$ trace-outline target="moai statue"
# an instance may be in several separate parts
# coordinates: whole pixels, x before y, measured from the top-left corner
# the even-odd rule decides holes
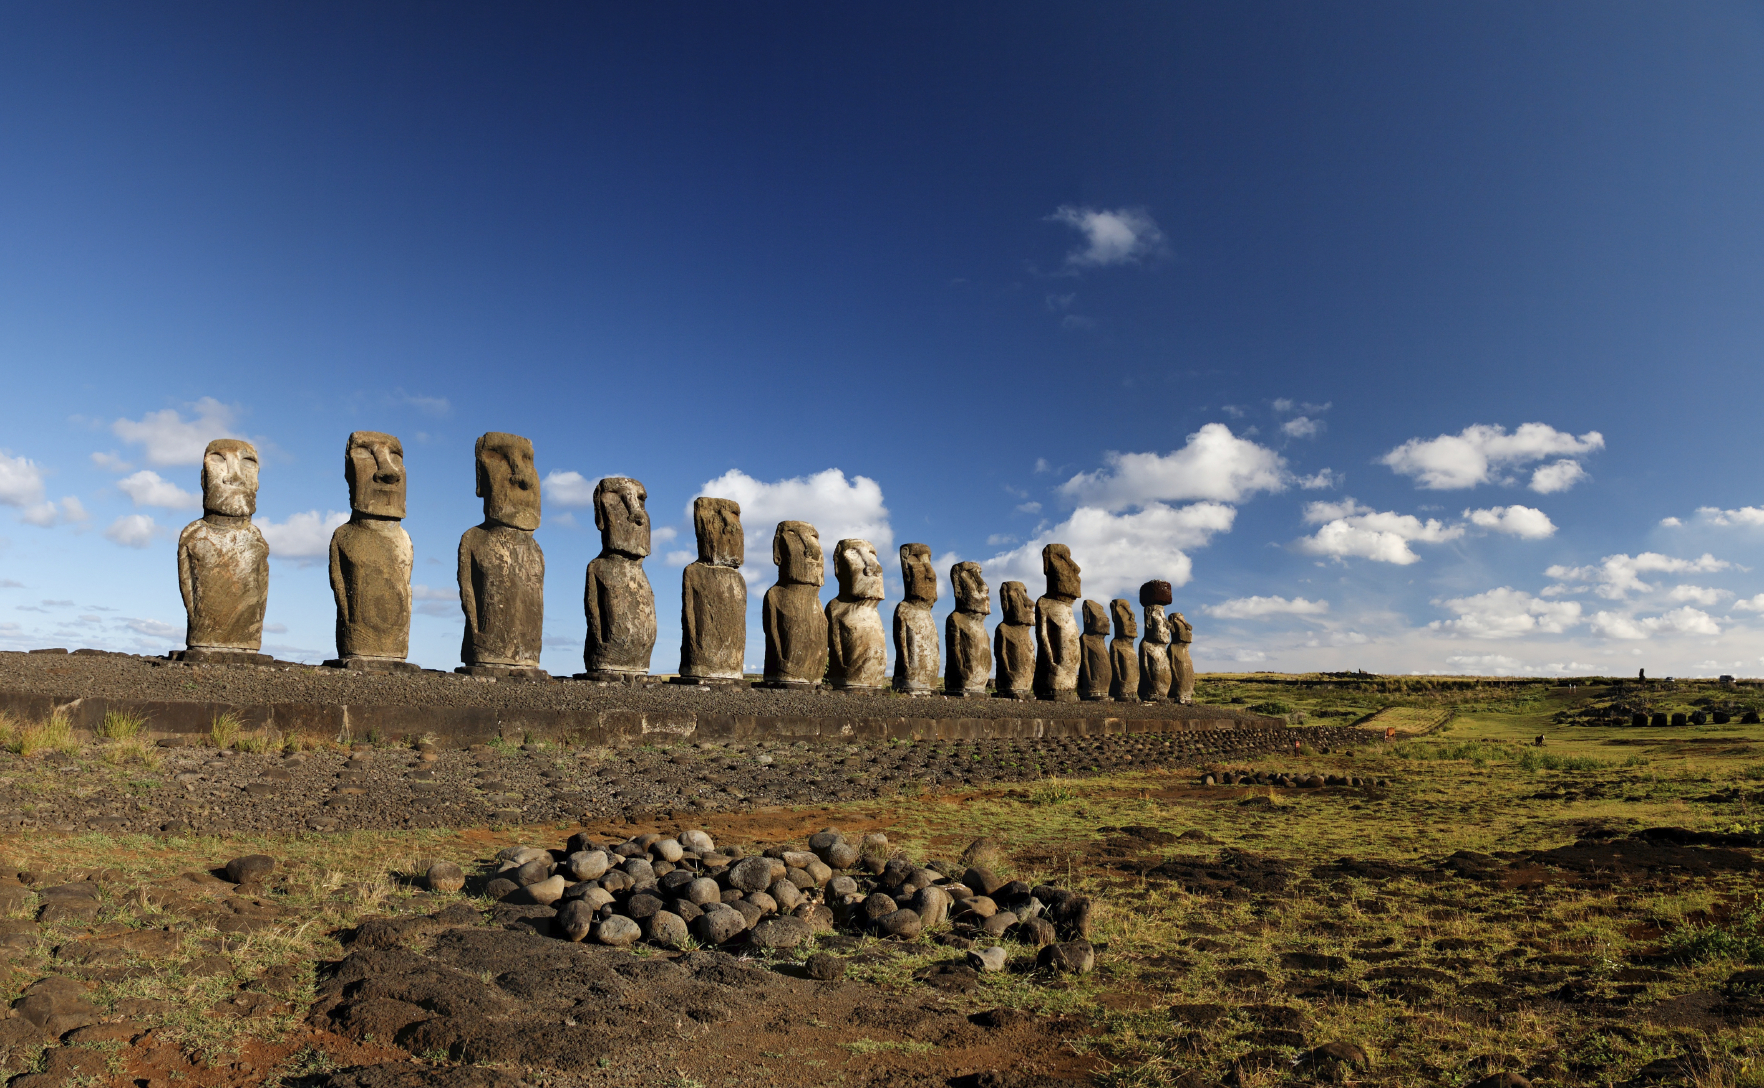
[[[181,531],[177,552],[180,589],[187,614],[187,649],[172,656],[187,662],[226,663],[267,663],[273,659],[259,652],[268,591],[268,545],[252,520],[258,486],[259,461],[254,446],[239,439],[216,439],[206,446],[201,476],[204,514]]]
[[[1077,675],[1081,656],[1080,635],[1072,606],[1081,594],[1080,569],[1072,559],[1066,544],[1048,544],[1042,551],[1043,568],[1047,579],[1047,591],[1035,604],[1037,651],[1034,679],[1034,692],[1040,699],[1058,701],[1077,701]]]
[[[1002,620],[995,630],[994,643],[995,672],[994,685],[996,697],[1024,700],[1032,699],[1036,657],[1034,635],[1035,608],[1023,583],[1015,581],[1001,583],[1000,592]]]
[[[858,539],[842,539],[836,546],[834,563],[839,589],[836,598],[826,604],[829,659],[827,679],[833,689],[872,692],[886,688],[886,641],[877,607],[883,596],[883,572],[872,543]]]
[[[1170,651],[1171,629],[1164,608],[1173,600],[1169,582],[1154,580],[1141,585],[1139,596],[1144,610],[1144,637],[1141,643],[1139,660],[1140,672],[1139,695],[1141,701],[1167,702],[1172,681]]]
[[[1077,688],[1080,699],[1094,701],[1108,698],[1113,677],[1108,644],[1110,625],[1108,613],[1101,603],[1086,599],[1082,605],[1083,622]]]
[[[747,588],[739,569],[744,560],[744,543],[739,504],[732,500],[699,496],[694,500],[693,511],[699,559],[685,568],[682,577],[681,629],[682,640],[679,684],[722,684],[742,681],[745,652]]]
[[[577,678],[606,682],[637,682],[648,674],[657,626],[653,592],[641,562],[651,551],[651,524],[645,506],[647,491],[638,480],[608,476],[598,482],[594,495],[595,523],[601,534],[602,551],[587,567],[584,598],[587,632],[584,654],[585,672]]]
[[[985,697],[992,664],[984,618],[991,612],[990,596],[980,564],[972,562],[961,562],[951,567],[950,578],[956,608],[945,620],[945,641],[948,647],[944,686],[945,696],[973,698]]]
[[[458,584],[465,620],[461,654],[463,665],[455,671],[467,674],[512,678],[544,679],[549,675],[539,667],[543,633],[544,555],[533,534],[541,522],[541,492],[531,441],[513,434],[494,432],[483,434],[475,444],[476,494],[483,499],[484,522],[462,534],[458,554]]]
[[[1110,698],[1117,701],[1137,701],[1139,697],[1139,668],[1135,642],[1138,635],[1138,627],[1131,602],[1126,599],[1113,599],[1110,609],[1114,624],[1114,637],[1110,644],[1110,660],[1113,674],[1110,685]]]
[[[776,527],[773,544],[773,560],[779,569],[778,581],[764,595],[762,619],[766,642],[763,684],[775,687],[811,687],[820,684],[828,668],[828,631],[818,592],[824,581],[824,561],[818,533],[811,524],[787,520]]]
[[[894,608],[893,635],[895,654],[894,690],[911,695],[931,695],[937,689],[940,658],[938,635],[932,608],[939,594],[929,546],[921,543],[901,545],[900,557],[905,599]]]
[[[1170,698],[1184,705],[1192,705],[1195,683],[1195,675],[1189,647],[1193,640],[1193,629],[1181,612],[1170,614],[1172,637],[1170,654],[1173,674]]]
[[[401,524],[406,508],[406,480],[401,442],[392,435],[367,430],[350,433],[345,450],[344,474],[350,493],[351,519],[334,531],[329,548],[329,572],[335,600],[337,659],[325,662],[327,666],[365,671],[416,671],[419,667],[407,661],[411,617],[413,546]]]

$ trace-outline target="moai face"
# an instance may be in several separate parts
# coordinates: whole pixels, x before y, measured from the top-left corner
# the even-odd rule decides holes
[[[1171,627],[1169,619],[1162,606],[1153,604],[1144,606],[1145,620],[1145,640],[1154,643],[1169,643],[1171,639]]]
[[[1142,606],[1167,606],[1173,602],[1172,588],[1169,582],[1160,580],[1152,580],[1141,585],[1139,592],[1139,599]]]
[[[694,500],[693,511],[699,561],[709,565],[738,568],[744,563],[744,541],[739,504],[733,500],[707,497],[699,497]]]
[[[938,586],[931,560],[931,549],[927,544],[911,543],[900,547],[900,557],[905,599],[912,602],[933,603],[938,599]]]
[[[990,615],[990,591],[984,579],[980,564],[973,562],[964,562],[953,565],[949,574],[958,612],[978,615]]]
[[[1193,642],[1193,629],[1182,613],[1169,613],[1172,629],[1172,638],[1174,642],[1187,644]]]
[[[1000,595],[1004,623],[1027,626],[1034,624],[1034,613],[1033,604],[1023,583],[1015,581],[1008,581],[1001,584]]]
[[[258,488],[259,462],[257,452],[251,443],[236,439],[215,439],[206,446],[201,478],[204,512],[236,517],[249,517],[255,514],[255,499]]]
[[[883,571],[872,543],[860,539],[842,539],[836,546],[835,571],[839,586],[839,597],[848,600],[879,600],[883,598]]]
[[[595,525],[601,531],[603,551],[616,553],[633,558],[643,558],[651,553],[651,524],[646,511],[647,491],[640,482],[629,478],[606,477],[597,484],[594,495]]]
[[[1047,579],[1047,596],[1069,601],[1081,597],[1081,568],[1073,561],[1068,546],[1061,544],[1048,544],[1042,551],[1044,573]]]
[[[1131,602],[1126,599],[1115,599],[1111,602],[1110,609],[1114,624],[1114,633],[1116,637],[1134,639],[1138,638],[1138,626]]]
[[[351,434],[346,445],[345,478],[349,487],[351,508],[360,513],[374,517],[402,519],[406,511],[406,481],[401,443],[396,437],[379,432],[359,431]]]
[[[541,518],[541,493],[532,443],[524,437],[500,432],[489,432],[479,438],[475,446],[477,483],[476,494],[484,500],[485,521],[529,531],[538,529]]]
[[[1084,633],[1088,635],[1095,635],[1106,636],[1110,633],[1110,623],[1108,613],[1100,602],[1085,600],[1082,607]]]
[[[786,521],[778,523],[773,540],[773,560],[779,569],[779,584],[824,585],[824,559],[817,531],[813,526],[803,522]]]

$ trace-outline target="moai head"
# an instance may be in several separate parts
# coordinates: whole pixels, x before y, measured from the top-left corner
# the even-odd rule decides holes
[[[980,564],[973,562],[963,562],[953,565],[950,571],[950,578],[957,611],[977,615],[989,615],[991,610],[990,594]]]
[[[1115,599],[1111,601],[1110,609],[1114,624],[1115,637],[1134,639],[1138,637],[1138,626],[1131,601],[1124,599]]]
[[[693,511],[699,561],[708,565],[739,568],[744,560],[744,540],[740,517],[740,505],[733,500],[700,496],[694,500]]]
[[[402,520],[406,511],[406,481],[401,443],[395,436],[378,432],[358,431],[350,434],[346,445],[345,476],[349,489],[351,509],[368,516]]]
[[[1084,600],[1082,607],[1084,634],[1089,635],[1107,636],[1110,632],[1109,614],[1101,603],[1091,600]]]
[[[1024,583],[1016,581],[1008,581],[1001,584],[1000,597],[1003,614],[1003,622],[1015,625],[1032,625],[1034,621],[1034,608]]]
[[[899,551],[905,598],[908,602],[933,603],[938,599],[938,586],[931,560],[931,548],[924,543],[910,543],[901,546]]]
[[[879,600],[883,598],[883,571],[872,543],[859,539],[842,539],[837,543],[835,557],[835,572],[839,587],[839,597],[844,600]]]
[[[1180,612],[1169,614],[1172,628],[1172,642],[1190,645],[1193,641],[1193,628]]]
[[[779,567],[779,585],[793,584],[819,586],[823,585],[825,575],[823,554],[817,530],[806,522],[784,521],[777,524],[773,544],[773,562]]]
[[[1066,601],[1076,600],[1081,594],[1081,570],[1073,560],[1066,544],[1048,544],[1042,551],[1043,569],[1047,579],[1047,596]]]
[[[647,492],[640,482],[630,478],[606,477],[598,482],[594,495],[595,526],[601,531],[603,551],[640,559],[649,555],[651,548],[651,525],[645,507]]]
[[[541,518],[541,496],[532,443],[524,437],[500,432],[489,432],[480,437],[475,444],[476,470],[476,493],[483,501],[485,521],[531,532],[539,527]]]
[[[257,452],[251,443],[237,439],[215,439],[208,444],[205,451],[201,476],[204,512],[236,517],[249,517],[255,514],[255,500],[258,487],[259,462]]]

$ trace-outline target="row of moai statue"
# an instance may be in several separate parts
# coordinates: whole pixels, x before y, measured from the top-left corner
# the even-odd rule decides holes
[[[949,570],[956,607],[944,623],[945,665],[932,609],[939,595],[930,547],[914,542],[899,549],[905,599],[893,612],[895,666],[890,680],[879,604],[884,597],[882,568],[871,542],[844,538],[834,550],[837,597],[821,605],[825,563],[818,532],[804,521],[779,522],[772,543],[779,581],[763,597],[764,685],[951,696],[1192,702],[1191,628],[1181,613],[1165,613],[1172,600],[1169,582],[1149,581],[1139,591],[1146,631],[1141,642],[1131,601],[1082,601],[1082,630],[1073,611],[1081,595],[1080,569],[1062,543],[1042,549],[1047,592],[1033,602],[1021,581],[1000,585],[1003,617],[988,645],[990,594],[979,563],[959,562]],[[532,444],[521,436],[491,432],[475,444],[477,495],[483,499],[484,521],[461,536],[457,582],[465,620],[459,672],[494,677],[545,678],[539,663],[543,634],[544,555],[533,534],[540,524],[541,497]],[[372,671],[408,670],[413,548],[404,528],[405,478],[400,441],[379,431],[350,434],[343,463],[352,513],[330,540],[330,576],[337,609],[335,667]],[[245,441],[224,438],[208,444],[202,470],[204,517],[182,530],[178,550],[180,586],[188,616],[187,650],[173,656],[192,662],[258,662],[268,583],[268,545],[253,523],[258,475],[257,451]],[[652,548],[646,489],[637,480],[611,476],[598,482],[592,503],[603,549],[587,567],[584,606],[587,625],[583,680],[630,683],[647,678],[657,630],[654,596],[642,564]],[[747,604],[740,506],[732,500],[700,496],[692,506],[699,557],[682,572],[680,684],[715,685],[743,681]]]

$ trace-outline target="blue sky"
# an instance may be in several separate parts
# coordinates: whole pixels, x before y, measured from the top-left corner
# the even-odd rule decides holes
[[[0,646],[81,645],[159,653],[182,645],[174,536],[193,516],[201,443],[224,433],[254,438],[264,458],[258,511],[274,550],[266,648],[311,661],[334,652],[323,544],[347,502],[341,452],[351,429],[388,430],[404,439],[419,598],[411,656],[432,668],[456,664],[460,622],[451,582],[458,535],[476,522],[471,441],[487,429],[529,435],[546,484],[547,668],[580,669],[583,569],[599,548],[585,497],[598,475],[641,478],[661,532],[648,567],[662,619],[655,670],[677,660],[679,569],[695,493],[743,500],[755,621],[773,522],[788,516],[876,542],[899,594],[895,547],[912,541],[1039,591],[1039,545],[1068,542],[1098,600],[1167,577],[1196,629],[1199,667],[1454,672],[1764,673],[1764,502],[1753,450],[1764,339],[1764,8],[1734,4],[771,5],[129,5],[22,3],[0,9],[0,590]]]

